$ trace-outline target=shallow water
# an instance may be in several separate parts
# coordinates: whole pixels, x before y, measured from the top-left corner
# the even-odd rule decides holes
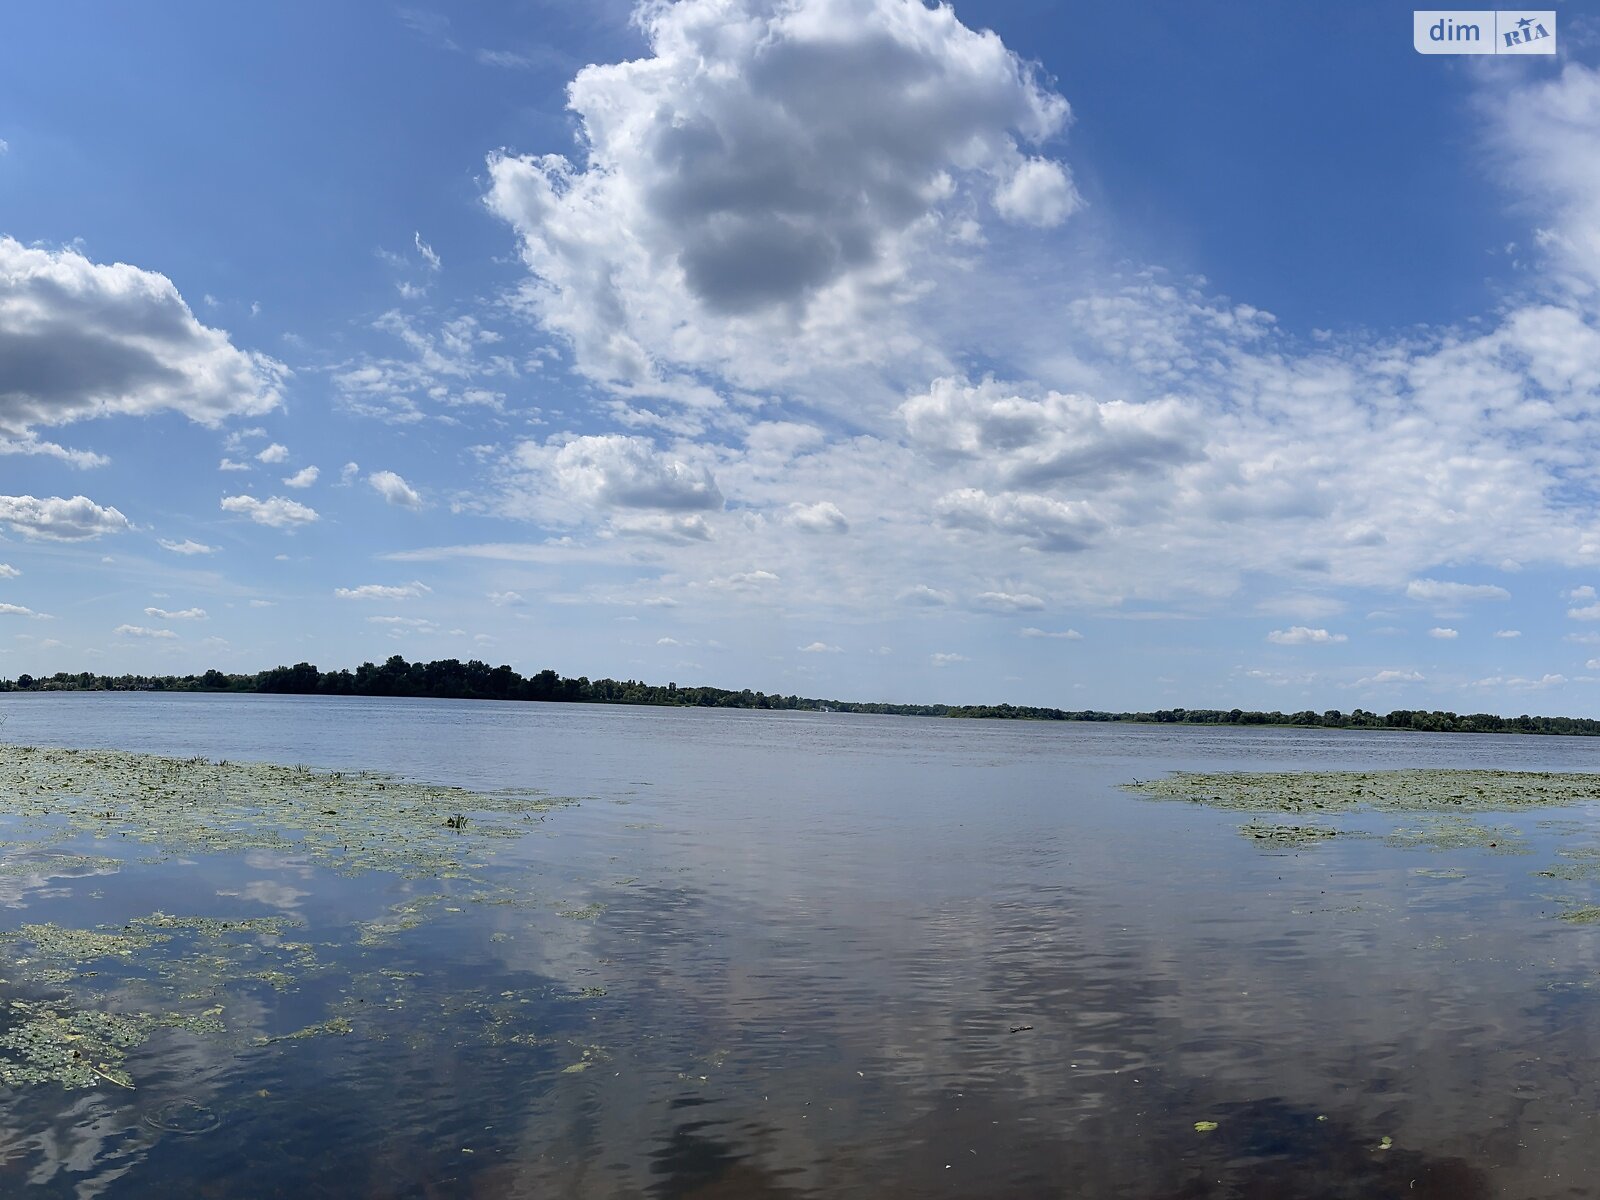
[[[174,940],[169,952],[231,964],[211,980],[141,981],[134,966],[112,964],[82,986],[123,1002],[134,996],[223,1010],[226,1034],[166,1029],[128,1055],[133,1088],[33,1086],[0,1095],[0,1192],[47,1196],[1053,1196],[1156,1198],[1325,1196],[1550,1197],[1600,1193],[1600,927],[1554,919],[1600,897],[1593,879],[1539,875],[1600,838],[1594,807],[1487,815],[1509,845],[1439,849],[1388,838],[1405,817],[1371,814],[1353,823],[1373,836],[1282,848],[1239,836],[1246,814],[1137,798],[1119,785],[1176,770],[1394,769],[1413,765],[1600,772],[1600,740],[1136,727],[453,702],[85,694],[0,696],[6,741],[365,769],[484,791],[529,787],[576,799],[506,846],[479,883],[339,873],[287,853],[154,855],[92,838],[69,849],[123,861],[119,870],[31,863],[0,876],[0,931],[38,922],[113,926],[154,910],[228,918],[288,916],[317,961],[277,988],[256,977],[273,939]],[[335,1015],[350,1024],[295,1038]]]

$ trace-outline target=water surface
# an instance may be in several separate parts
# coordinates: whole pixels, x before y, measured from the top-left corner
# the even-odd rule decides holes
[[[123,866],[94,875],[7,874],[0,882],[0,923],[117,924],[149,911],[291,917],[322,966],[287,990],[231,979],[217,992],[228,1018],[267,1038],[350,1012],[350,1032],[259,1044],[177,1030],[129,1057],[135,1089],[25,1087],[0,1099],[0,1191],[61,1196],[1146,1197],[1588,1196],[1600,1180],[1598,928],[1554,919],[1571,904],[1596,902],[1594,882],[1536,874],[1597,837],[1590,807],[1488,818],[1513,829],[1524,853],[1396,847],[1378,836],[1284,851],[1239,836],[1242,814],[1137,798],[1120,785],[1173,770],[1390,769],[1411,766],[1600,771],[1600,743],[1582,739],[990,722],[813,714],[356,699],[48,694],[0,697],[6,741],[390,771],[412,779],[482,790],[535,787],[580,802],[552,813],[495,860],[492,904],[459,881],[334,873],[288,855],[165,857],[95,845]],[[1371,817],[1374,835],[1402,821]]]

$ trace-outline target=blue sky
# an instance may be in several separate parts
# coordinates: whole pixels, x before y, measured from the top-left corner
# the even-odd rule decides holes
[[[306,658],[328,668],[389,656],[481,658],[518,667],[867,699],[1000,701],[1086,706],[1409,707],[1589,713],[1600,710],[1600,19],[1586,5],[1561,7],[1559,56],[1500,60],[1416,56],[1407,11],[1389,6],[1073,6],[1029,0],[932,8],[912,0],[533,1],[501,5],[27,6],[0,21],[0,672],[255,670]]]

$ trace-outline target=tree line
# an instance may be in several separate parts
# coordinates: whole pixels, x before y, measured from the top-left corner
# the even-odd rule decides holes
[[[1536,716],[1501,717],[1495,714],[1400,709],[1381,714],[1360,709],[1293,712],[1176,708],[1143,712],[1118,712],[1010,705],[933,705],[845,701],[703,686],[655,685],[636,680],[569,678],[547,669],[526,677],[509,666],[451,659],[410,663],[397,654],[381,664],[363,663],[354,670],[323,671],[306,661],[250,674],[229,674],[214,669],[186,676],[107,675],[84,672],[0,679],[0,692],[76,691],[208,692],[402,697],[820,711],[938,717],[1202,725],[1226,725],[1600,736],[1600,719]]]

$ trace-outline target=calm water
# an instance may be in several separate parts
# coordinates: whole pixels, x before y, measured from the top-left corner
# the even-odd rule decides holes
[[[519,903],[452,905],[448,887],[373,875],[350,879],[262,854],[127,865],[110,876],[5,879],[0,924],[117,922],[151,910],[298,917],[308,939],[344,946],[335,971],[282,994],[242,986],[228,1004],[266,1032],[318,1019],[332,1001],[371,1006],[348,1035],[243,1047],[190,1036],[156,1038],[128,1061],[138,1090],[36,1088],[0,1099],[0,1193],[48,1196],[633,1197],[1551,1197],[1600,1195],[1600,928],[1553,920],[1560,899],[1596,901],[1594,883],[1538,877],[1557,847],[1600,840],[1600,813],[1581,809],[1490,821],[1518,824],[1533,853],[1401,850],[1375,838],[1274,853],[1239,835],[1240,814],[1140,800],[1117,785],[1173,770],[1437,766],[1600,771],[1600,741],[1091,726],[458,702],[84,695],[0,697],[6,741],[363,768],[480,789],[531,785],[578,799],[517,843],[506,872]],[[434,919],[369,946],[356,942],[357,924],[425,899]],[[206,1130],[170,1129],[175,1101],[204,1106]]]

